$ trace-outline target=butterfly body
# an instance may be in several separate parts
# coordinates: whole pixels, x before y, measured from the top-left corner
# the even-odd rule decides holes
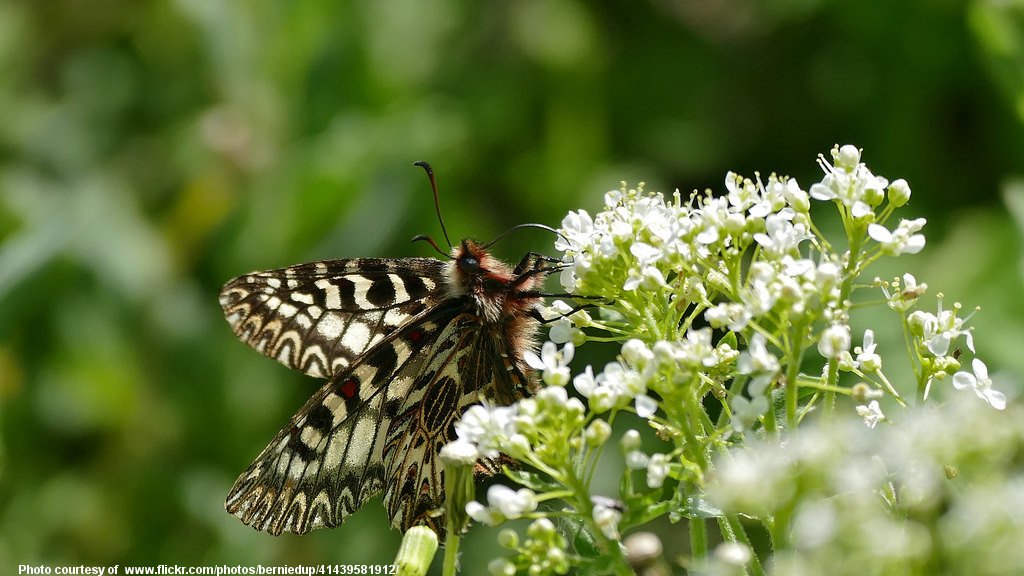
[[[527,254],[514,269],[490,255],[486,248],[468,239],[453,248],[449,262],[428,258],[332,260],[244,275],[225,284],[219,300],[236,335],[256,350],[292,368],[328,380],[292,418],[235,483],[226,501],[226,509],[254,528],[276,534],[286,531],[303,533],[315,528],[336,526],[381,490],[393,526],[403,530],[420,523],[440,529],[436,511],[443,503],[443,467],[436,454],[452,437],[454,423],[467,407],[484,399],[504,406],[531,393],[537,383],[523,359],[523,353],[535,346],[541,298],[537,289],[550,270],[544,257]]]

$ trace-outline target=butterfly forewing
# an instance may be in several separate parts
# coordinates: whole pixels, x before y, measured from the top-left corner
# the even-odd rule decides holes
[[[434,511],[443,504],[442,467],[436,455],[453,436],[453,424],[469,405],[485,400],[504,406],[528,394],[535,383],[521,356],[531,345],[539,324],[528,312],[540,302],[534,289],[549,271],[532,268],[528,271],[512,270],[469,241],[464,241],[452,252],[452,263],[426,258],[335,260],[245,275],[230,281],[221,292],[220,302],[235,333],[250,346],[290,367],[330,380],[300,409],[234,484],[226,503],[227,510],[255,528],[276,534],[338,525],[369,498],[382,491],[392,525],[403,530],[419,523],[441,529]],[[493,463],[482,461],[485,475],[498,470]]]
[[[220,292],[220,303],[236,335],[255,349],[287,366],[317,377],[328,377],[345,369],[355,358],[389,335],[430,304],[442,281],[444,263],[430,258],[410,258],[401,260],[361,259],[325,261],[241,276],[228,283]]]

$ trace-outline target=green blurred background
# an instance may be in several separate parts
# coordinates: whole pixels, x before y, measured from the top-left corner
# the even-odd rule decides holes
[[[875,172],[909,180],[915,195],[904,215],[929,217],[929,246],[923,255],[878,268],[884,277],[908,269],[951,298],[985,308],[974,320],[980,353],[1013,397],[1016,374],[1024,373],[1020,247],[1024,162],[1024,2],[1016,1],[623,0],[595,3],[574,0],[387,2],[143,0],[0,0],[0,574],[22,563],[255,564],[391,561],[398,543],[377,500],[337,530],[275,538],[253,531],[222,511],[230,484],[318,384],[248,350],[232,336],[215,301],[221,283],[241,273],[330,257],[430,255],[429,246],[407,242],[416,233],[440,236],[426,180],[411,162],[426,159],[436,167],[446,221],[453,235],[490,238],[513,223],[557,224],[568,209],[598,209],[602,193],[622,180],[647,180],[649,190],[721,188],[726,170],[789,173],[806,186],[821,177],[813,158],[836,143],[856,143]],[[497,253],[510,261],[529,248],[550,251],[550,235],[526,230],[498,244]],[[493,530],[473,530],[463,561],[470,575],[495,553]],[[685,538],[665,524],[666,541]]]

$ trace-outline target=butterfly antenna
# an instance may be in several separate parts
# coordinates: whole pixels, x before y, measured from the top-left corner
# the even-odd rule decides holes
[[[424,169],[429,179],[434,199],[435,207],[438,218],[444,237],[450,249],[452,246],[443,219],[439,204],[439,197],[434,173],[430,164],[424,161],[418,161],[413,164]],[[431,239],[426,238],[437,250],[437,247]]]
[[[568,243],[569,241],[561,232],[547,225],[536,223],[525,223],[516,225],[506,230],[482,247],[486,249],[510,233],[519,229],[528,228],[534,228],[548,231],[556,235],[564,240]]]
[[[439,248],[435,241],[431,237],[424,235],[418,235],[411,239],[412,242],[420,241],[424,241],[434,248],[438,253],[447,258],[452,259],[452,256],[448,253]]]

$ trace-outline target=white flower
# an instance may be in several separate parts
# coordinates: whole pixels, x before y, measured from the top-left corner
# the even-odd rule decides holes
[[[465,509],[468,516],[478,523],[482,523],[491,526],[496,526],[504,520],[496,513],[477,501],[471,501],[466,504]]]
[[[630,245],[629,252],[635,256],[640,267],[656,262],[662,257],[662,252],[656,248],[648,244],[641,242],[635,242]]]
[[[928,349],[935,357],[942,357],[948,353],[951,342],[963,335],[968,348],[971,352],[975,351],[971,329],[964,327],[965,319],[958,317],[955,310],[943,310],[940,303],[938,315],[920,311],[913,312],[908,318],[908,323],[920,334]]]
[[[593,390],[590,400],[590,407],[596,413],[600,414],[608,411],[616,407],[619,402],[619,398],[615,391],[610,386],[599,386]]]
[[[735,208],[742,211],[756,203],[759,200],[756,188],[751,181],[729,170],[726,176],[725,184],[729,203]]]
[[[927,289],[927,284],[925,283],[918,284],[915,277],[911,274],[907,273],[903,275],[903,288],[901,295],[904,300],[916,299],[925,293]]]
[[[574,326],[569,318],[564,316],[555,320],[551,323],[548,335],[551,341],[556,344],[573,343],[576,339],[578,334],[583,334],[580,330]]]
[[[717,361],[712,344],[712,332],[710,328],[688,329],[685,339],[678,345],[674,353],[684,365],[694,367],[711,367],[716,365]]]
[[[753,236],[754,240],[769,254],[779,256],[786,254],[797,249],[800,242],[810,237],[803,224],[795,225],[782,214],[772,214],[767,217],[765,222],[766,228],[766,233],[758,233]]]
[[[815,199],[824,201],[835,200],[848,207],[854,219],[863,220],[873,214],[871,205],[878,205],[884,197],[883,189],[888,185],[888,181],[871,173],[864,164],[859,163],[859,152],[854,146],[846,145],[841,148],[833,148],[832,155],[835,166],[829,164],[821,155],[817,161],[826,174],[821,182],[813,185],[810,190],[810,196]]]
[[[551,386],[565,386],[569,381],[571,374],[568,364],[574,356],[574,347],[572,342],[567,342],[561,351],[558,351],[556,343],[548,341],[543,344],[540,356],[530,350],[525,351],[524,358],[528,365],[536,370],[542,371],[542,379]]]
[[[556,344],[563,344],[570,342],[577,346],[585,342],[586,336],[577,326],[577,320],[582,324],[588,324],[591,320],[589,316],[585,311],[577,310],[562,300],[556,300],[549,306],[541,309],[541,314],[546,321],[550,322],[549,339]]]
[[[669,472],[669,464],[670,460],[668,454],[656,453],[650,457],[647,467],[647,477],[646,479],[648,487],[653,489],[660,488],[663,484]]]
[[[441,450],[439,455],[442,460],[447,463],[464,466],[473,465],[479,458],[479,452],[474,444],[463,439],[457,439],[446,444]]]
[[[559,281],[563,288],[569,293],[574,292],[578,284],[580,277],[585,275],[589,271],[592,266],[592,258],[589,254],[583,253],[571,258],[567,257],[563,258],[567,265],[564,267],[559,275]]]
[[[865,372],[872,373],[881,369],[881,359],[879,355],[874,352],[877,346],[874,340],[874,332],[869,329],[865,331],[862,346],[854,349],[857,354],[856,360],[859,367]]]
[[[502,446],[515,432],[515,418],[517,410],[516,405],[505,407],[494,407],[485,403],[471,406],[454,425],[458,440],[467,442],[475,446],[481,455],[490,458],[497,458],[502,450]]]
[[[535,510],[537,505],[536,497],[533,491],[527,488],[522,488],[515,491],[508,487],[500,484],[494,484],[488,490],[487,498],[490,507],[498,510],[506,519],[512,519],[520,517],[524,514]]]
[[[590,242],[596,233],[593,220],[584,209],[577,212],[569,212],[562,221],[562,228],[559,230],[560,234],[555,242],[555,249],[563,252],[568,251],[578,251]]]
[[[515,491],[506,486],[497,484],[490,487],[487,494],[488,506],[475,501],[467,503],[466,512],[475,521],[493,526],[500,524],[506,520],[518,518],[536,509],[537,503],[535,493],[531,490],[524,488]]]
[[[901,290],[890,293],[885,284],[882,285],[882,291],[886,298],[889,307],[894,310],[905,311],[909,310],[919,298],[926,292],[928,287],[926,283],[918,284],[915,277],[911,274],[907,273],[903,275],[903,285]],[[892,287],[899,288],[900,286],[899,281],[895,281]]]
[[[764,394],[756,395],[751,399],[738,395],[732,398],[730,405],[733,411],[731,422],[732,428],[738,432],[751,429],[754,424],[766,413],[769,408],[769,403],[767,398]]]
[[[657,412],[658,405],[656,400],[645,394],[638,394],[635,399],[635,407],[637,415],[643,418],[647,419],[653,416]]]
[[[957,390],[972,389],[976,395],[997,410],[1003,410],[1006,406],[1006,398],[1004,394],[992,388],[992,381],[989,376],[987,367],[984,362],[975,357],[972,362],[973,374],[962,370],[953,375],[953,385]]]
[[[574,377],[573,384],[577,391],[583,396],[589,398],[598,385],[594,376],[592,367],[588,365],[585,369],[584,372]]]
[[[954,340],[963,334],[968,349],[973,353],[975,351],[972,331],[964,326],[966,319],[958,317],[955,310],[940,310],[937,316],[937,329],[941,332],[936,336],[945,340],[948,348],[948,342]]]
[[[769,282],[759,278],[755,278],[748,286],[741,290],[741,297],[748,313],[756,317],[760,316],[770,311],[779,297],[771,288]]]
[[[526,488],[515,490],[503,485],[497,484],[490,487],[487,494],[488,506],[475,501],[467,503],[466,512],[475,521],[493,526],[500,524],[506,520],[518,518],[536,509],[537,504],[535,492]]]
[[[873,223],[868,225],[868,235],[881,245],[883,253],[895,256],[907,253],[915,254],[921,251],[926,245],[925,235],[916,233],[923,227],[926,221],[923,217],[913,220],[901,220],[896,230],[891,232],[883,226]]]
[[[618,397],[634,398],[638,395],[646,392],[646,384],[638,371],[619,362],[613,362],[607,364],[603,373],[597,377],[598,384],[602,387],[610,389]]]
[[[828,359],[839,359],[843,354],[849,350],[850,344],[850,331],[849,326],[838,324],[833,324],[823,331],[817,346],[819,353],[824,357]]]
[[[766,338],[761,334],[757,333],[751,339],[748,349],[740,354],[737,363],[737,368],[739,372],[743,374],[766,373],[774,374],[779,371],[780,366],[777,358],[768,351],[766,345]]]
[[[603,502],[595,502],[593,509],[593,519],[595,523],[604,535],[609,539],[615,541],[620,540],[620,535],[618,529],[618,524],[623,514],[618,510]]]
[[[880,408],[880,406],[877,400],[873,400],[867,405],[857,405],[856,410],[857,414],[863,418],[865,425],[873,429],[877,424],[879,422],[885,419],[885,417]]]

